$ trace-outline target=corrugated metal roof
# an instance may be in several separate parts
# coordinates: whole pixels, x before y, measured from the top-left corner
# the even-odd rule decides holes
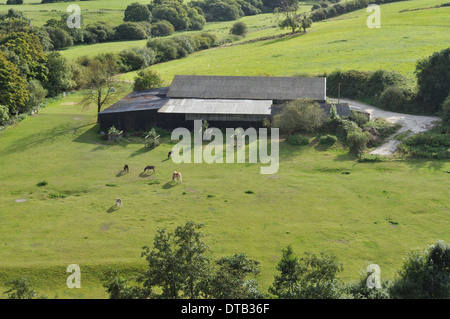
[[[195,98],[218,99],[240,99],[263,100],[294,100],[300,98],[310,98],[321,101],[326,99],[326,77],[320,77],[311,78],[305,77],[285,77],[229,76],[208,76],[186,75],[176,75],[168,92],[167,96],[171,98]]]
[[[169,86],[164,88],[152,89],[151,90],[135,91],[131,93],[125,97],[108,108],[102,111],[101,114],[110,113],[116,113],[132,111],[136,111],[158,109],[162,106],[169,100],[166,96]]]
[[[239,100],[219,99],[173,99],[171,98],[164,106],[159,109],[158,113],[174,113],[197,114],[238,114],[267,115],[271,115],[271,110],[272,100],[253,100],[243,99]]]

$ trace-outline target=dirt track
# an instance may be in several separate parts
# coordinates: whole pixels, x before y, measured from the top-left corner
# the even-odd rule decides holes
[[[433,127],[436,121],[440,120],[439,117],[429,116],[421,116],[405,114],[387,111],[385,111],[370,105],[355,101],[341,98],[339,103],[348,103],[351,109],[362,110],[370,113],[372,119],[376,117],[385,118],[388,122],[401,124],[402,126],[398,131],[388,138],[384,144],[371,151],[370,154],[384,155],[388,156],[394,154],[400,142],[392,137],[403,132],[409,131],[413,134],[426,131]],[[329,99],[334,102],[337,102],[337,99]]]

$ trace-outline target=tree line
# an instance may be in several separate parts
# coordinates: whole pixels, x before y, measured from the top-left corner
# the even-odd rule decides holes
[[[190,221],[170,232],[165,229],[158,229],[152,245],[143,247],[141,257],[146,259],[147,269],[131,276],[124,273],[119,269],[110,267],[100,275],[103,286],[111,299],[255,299],[269,298],[290,299],[404,299],[433,299],[450,298],[450,244],[440,241],[421,249],[415,249],[409,252],[398,272],[396,280],[375,282],[370,273],[362,272],[359,281],[347,283],[338,278],[338,274],[343,271],[343,266],[334,255],[327,254],[322,252],[318,255],[308,251],[298,258],[291,244],[281,251],[281,257],[276,268],[277,272],[267,293],[260,290],[257,280],[260,263],[243,253],[239,253],[213,260],[210,247],[205,243],[201,229],[204,225]],[[8,290],[4,292],[10,299],[19,299],[46,298],[32,288],[29,282],[22,277],[6,283]],[[373,285],[368,285],[369,280]]]

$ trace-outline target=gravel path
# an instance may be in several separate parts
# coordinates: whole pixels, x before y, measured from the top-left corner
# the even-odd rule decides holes
[[[370,154],[382,155],[386,155],[388,156],[394,154],[400,142],[393,137],[400,133],[410,131],[410,134],[414,134],[426,131],[433,127],[436,121],[440,120],[439,117],[429,116],[421,116],[405,114],[387,111],[385,111],[370,105],[355,101],[341,98],[339,103],[348,103],[351,109],[358,110],[362,110],[370,113],[372,119],[376,117],[385,118],[388,122],[401,124],[402,126],[400,129],[387,139],[386,143],[371,151]],[[337,99],[329,99],[334,102],[337,102]]]

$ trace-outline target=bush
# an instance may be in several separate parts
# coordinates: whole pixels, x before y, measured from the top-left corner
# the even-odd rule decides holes
[[[437,241],[436,244],[428,246],[426,249],[419,249],[411,251],[407,257],[399,273],[400,278],[395,281],[390,289],[391,298],[422,299],[446,299],[450,298],[450,245],[442,241]]]
[[[416,67],[416,71],[418,88],[418,96],[423,104],[423,110],[427,112],[438,112],[443,102],[449,94],[450,90],[450,48],[433,53],[433,55],[418,62]]]
[[[450,152],[448,151],[450,147],[450,134],[445,131],[445,127],[441,132],[438,127],[426,132],[416,134],[404,140],[402,144],[400,144],[398,148],[400,152],[408,156],[415,158],[442,159],[450,159]]]
[[[366,123],[365,128],[376,128],[377,130],[380,134],[381,138],[385,138],[391,135],[397,131],[401,126],[400,124],[396,123],[391,123],[386,120],[387,119],[381,118],[375,118],[375,119]]]
[[[347,136],[347,142],[350,148],[350,150],[353,154],[358,155],[361,160],[361,158],[362,154],[367,147],[367,143],[369,142],[370,138],[370,134],[367,132],[362,132],[359,128],[349,132]]]
[[[398,87],[394,86],[390,86],[384,90],[380,97],[380,102],[382,103],[383,107],[390,110],[399,111],[405,109],[406,97],[404,93],[404,90]]]
[[[84,42],[89,43],[93,43],[109,41],[114,40],[114,28],[109,25],[109,24],[105,22],[100,21],[98,22],[87,25],[84,31]]]
[[[118,26],[114,29],[115,31],[115,38],[118,40],[139,40],[144,39],[148,37],[146,30],[142,27],[142,25],[136,22],[127,22]]]
[[[295,132],[302,131],[312,133],[317,131],[326,122],[327,116],[324,110],[320,107],[318,103],[309,99],[299,99],[287,103],[282,109],[281,113],[274,116],[274,127],[278,127],[282,131],[290,135]]]
[[[151,70],[147,70],[145,71],[140,71],[135,79],[135,81],[133,89],[135,91],[139,91],[143,90],[156,88],[161,87],[162,83],[162,80],[160,76],[157,72]]]
[[[141,69],[147,67],[151,65],[155,62],[155,54],[153,50],[149,48],[134,48],[132,49],[128,49],[123,51],[119,53],[120,64],[120,68],[122,72],[127,72]]]
[[[156,37],[167,36],[173,33],[175,30],[174,26],[168,21],[166,20],[160,20],[152,25],[151,30],[151,35]]]
[[[309,138],[306,137],[302,135],[296,134],[292,135],[291,135],[285,140],[290,144],[296,146],[300,146],[309,145]]]
[[[39,108],[39,106],[44,100],[48,92],[42,86],[39,81],[35,80],[30,80],[27,85],[27,89],[30,93],[29,99],[25,105],[24,109],[21,110],[21,112],[27,112],[31,110],[35,110]]]
[[[9,110],[7,106],[1,105],[0,106],[0,125],[5,125],[8,121],[10,117],[9,114]]]
[[[247,27],[245,23],[241,22],[238,22],[234,23],[230,30],[230,33],[234,35],[242,36],[246,36],[245,35],[247,31]]]
[[[327,134],[328,135],[321,136],[319,140],[319,144],[322,145],[330,146],[335,144],[337,142],[337,138],[336,136]]]
[[[138,22],[142,21],[151,22],[152,18],[152,15],[150,11],[147,6],[142,4],[136,3],[131,3],[133,4],[127,6],[124,13],[124,17],[123,21],[126,22]]]
[[[50,38],[54,50],[60,50],[68,47],[73,46],[73,40],[69,33],[65,30],[60,28],[54,27],[47,27],[46,30]]]
[[[362,128],[369,120],[366,115],[365,115],[360,112],[352,110],[351,113],[353,114],[348,118],[352,121],[355,122],[358,126]]]
[[[444,101],[442,105],[441,111],[441,115],[442,119],[444,125],[448,127],[450,126],[450,93],[449,96]]]

